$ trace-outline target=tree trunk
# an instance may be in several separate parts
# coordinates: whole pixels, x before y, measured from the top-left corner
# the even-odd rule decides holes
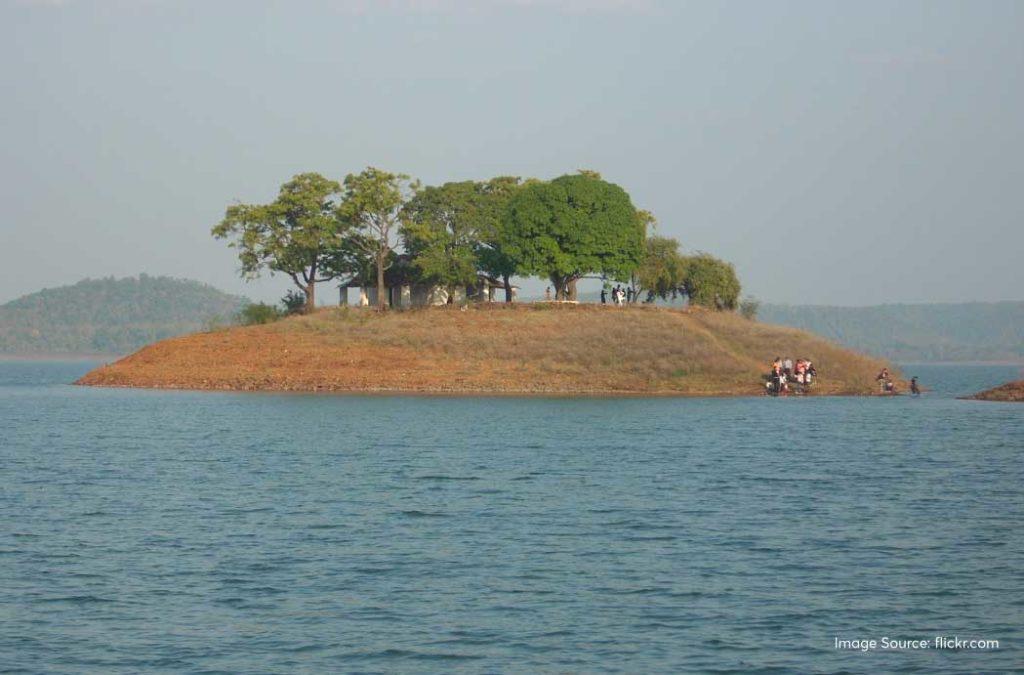
[[[315,312],[315,282],[311,280],[307,284],[304,290],[306,297],[305,313],[309,314]]]
[[[384,276],[385,269],[384,268],[385,256],[383,252],[378,252],[377,261],[377,306],[380,311],[384,311],[387,307],[387,303],[385,295]]]
[[[553,275],[549,278],[555,288],[555,301],[564,301],[566,298],[565,278]]]
[[[505,299],[506,303],[513,303],[512,294],[512,288],[510,280],[510,276],[506,274],[507,275],[502,275],[503,283],[504,281]]]
[[[569,281],[567,285],[568,297],[567,299],[571,301],[577,301],[578,297],[577,288],[577,280],[578,279],[574,278]]]

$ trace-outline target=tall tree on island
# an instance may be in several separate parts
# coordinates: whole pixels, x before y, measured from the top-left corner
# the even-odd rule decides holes
[[[477,184],[477,189],[483,199],[482,206],[483,220],[480,230],[480,240],[477,244],[477,256],[480,269],[491,276],[501,279],[504,286],[506,303],[512,303],[512,288],[511,279],[517,270],[517,261],[504,249],[502,231],[505,213],[512,197],[525,185],[518,176],[500,176]],[[540,181],[529,179],[526,184]]]
[[[505,302],[512,302],[511,279],[516,270],[516,262],[503,252],[500,238],[502,217],[510,198],[522,186],[519,177],[499,177],[483,182],[466,181],[425,188],[411,199],[404,208],[401,233],[406,252],[412,256],[415,265],[425,277],[447,287],[451,299],[454,286],[474,284],[478,271],[502,279],[505,289]]]
[[[683,289],[692,304],[719,310],[733,310],[737,308],[741,291],[741,286],[732,264],[705,253],[699,253],[693,256],[685,257],[686,267]]]
[[[339,216],[337,204],[341,191],[340,184],[316,173],[302,173],[283,184],[276,200],[264,205],[236,204],[227,208],[224,219],[210,231],[216,239],[233,238],[229,246],[238,249],[242,276],[247,279],[258,278],[263,270],[286,274],[304,294],[306,312],[315,309],[315,285],[350,273],[345,252],[350,246],[350,228]]]
[[[644,210],[637,210],[636,215],[644,232],[645,240],[645,244],[644,253],[640,264],[631,274],[628,281],[633,290],[631,303],[635,303],[639,302],[640,295],[645,290],[640,275],[651,254],[651,243],[652,235],[650,234],[656,227],[657,223],[657,219],[650,211]]]
[[[679,242],[673,238],[658,236],[649,236],[645,243],[646,251],[643,261],[631,278],[635,289],[634,302],[643,292],[651,302],[656,297],[664,300],[674,299],[683,292],[689,260],[679,252]]]
[[[506,254],[516,261],[519,273],[542,275],[552,280],[558,300],[574,299],[576,281],[585,275],[594,273],[617,279],[625,279],[639,266],[644,254],[644,226],[627,193],[620,187],[599,178],[592,171],[523,186],[509,201],[502,228],[502,247]]]
[[[419,191],[419,183],[410,179],[409,175],[392,173],[371,167],[358,174],[348,174],[344,180],[343,201],[339,210],[345,221],[355,228],[360,236],[352,240],[367,256],[371,257],[376,268],[378,309],[383,310],[388,307],[384,290],[384,274],[393,262],[392,250],[404,204]]]
[[[412,258],[413,264],[424,278],[444,286],[448,289],[448,302],[452,303],[455,287],[472,285],[476,280],[478,263],[476,249],[484,219],[483,201],[475,182],[465,181],[448,183],[437,187],[429,186],[420,191],[407,202],[402,212],[401,236],[405,250]]]

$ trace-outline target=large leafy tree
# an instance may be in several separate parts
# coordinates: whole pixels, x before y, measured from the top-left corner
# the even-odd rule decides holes
[[[403,206],[419,190],[419,183],[410,179],[409,175],[392,173],[371,167],[358,174],[348,174],[344,180],[343,201],[339,210],[345,221],[353,226],[359,236],[352,238],[352,243],[371,259],[376,270],[377,296],[378,308],[382,310],[387,308],[383,273],[393,264],[394,257],[390,255],[393,249]]]
[[[484,218],[482,197],[473,181],[447,183],[438,187],[426,187],[407,202],[402,212],[401,236],[405,249],[424,278],[449,288],[449,302],[454,287],[474,284],[477,272],[477,247]]]
[[[628,281],[634,291],[632,302],[638,302],[641,294],[645,289],[642,286],[640,279],[638,277],[640,270],[648,256],[650,240],[649,235],[657,226],[657,220],[652,212],[645,210],[637,210],[636,215],[644,232],[645,242],[644,254],[639,267],[635,268],[630,276]]]
[[[231,238],[230,246],[238,250],[242,276],[248,279],[258,278],[263,271],[286,274],[303,293],[307,312],[315,308],[315,285],[350,273],[348,256],[343,253],[349,248],[349,226],[339,215],[337,208],[341,185],[316,173],[302,173],[281,186],[278,197],[271,203],[262,205],[236,204],[227,208],[224,219],[211,230],[217,239]]]
[[[483,182],[463,181],[425,188],[408,201],[402,212],[401,236],[405,248],[424,277],[451,288],[455,286],[473,284],[479,270],[504,281],[507,302],[511,301],[511,278],[516,270],[515,261],[505,254],[501,245],[501,231],[502,217],[510,198],[522,185],[519,177],[499,177]]]
[[[588,173],[562,176],[549,182],[528,184],[510,198],[504,217],[502,231],[502,248],[517,264],[519,273],[541,275],[550,279],[560,300],[567,299],[579,278],[590,273],[624,280],[639,266],[644,252],[644,227],[627,193],[620,187]]]
[[[505,302],[512,303],[512,291],[511,278],[516,272],[516,261],[505,249],[502,243],[502,231],[505,213],[511,199],[524,185],[519,177],[502,176],[477,184],[477,190],[481,197],[481,224],[479,232],[480,238],[477,244],[478,267],[487,274],[502,279],[505,289]],[[531,179],[525,184],[530,184],[538,181]]]
[[[722,310],[733,310],[737,308],[741,287],[733,265],[705,253],[701,253],[686,258],[686,270],[683,286],[691,304]]]
[[[679,243],[676,239],[658,236],[647,237],[645,245],[646,250],[642,263],[632,277],[636,298],[645,293],[649,301],[656,297],[665,300],[675,298],[682,290],[686,279],[687,267],[687,260],[679,251]]]

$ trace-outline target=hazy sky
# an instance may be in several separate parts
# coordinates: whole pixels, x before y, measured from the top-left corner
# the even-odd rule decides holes
[[[288,287],[284,277],[248,285],[238,279],[235,254],[208,234],[231,201],[270,201],[281,183],[297,172],[318,171],[337,178],[370,165],[410,173],[430,183],[507,174],[548,178],[584,167],[599,170],[660,218],[660,232],[735,262],[746,291],[768,301],[855,304],[890,302],[1024,299],[1024,2],[820,2],[685,2],[677,0],[328,0],[304,2],[129,0],[0,0],[0,303],[33,290],[100,276],[146,273],[192,278],[255,297],[275,299]]]

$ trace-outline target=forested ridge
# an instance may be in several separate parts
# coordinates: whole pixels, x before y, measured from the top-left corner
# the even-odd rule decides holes
[[[146,344],[172,336],[193,332],[213,323],[231,321],[247,299],[227,294],[201,282],[142,274],[138,277],[87,279],[70,286],[47,289],[27,295],[0,306],[0,353],[17,354],[99,353],[120,354],[134,351]]]
[[[1024,361],[1024,302],[972,303],[953,304],[892,304],[863,307],[850,307],[795,305],[764,305],[760,307],[759,318],[765,322],[787,325],[810,331],[855,349],[899,361]]]

